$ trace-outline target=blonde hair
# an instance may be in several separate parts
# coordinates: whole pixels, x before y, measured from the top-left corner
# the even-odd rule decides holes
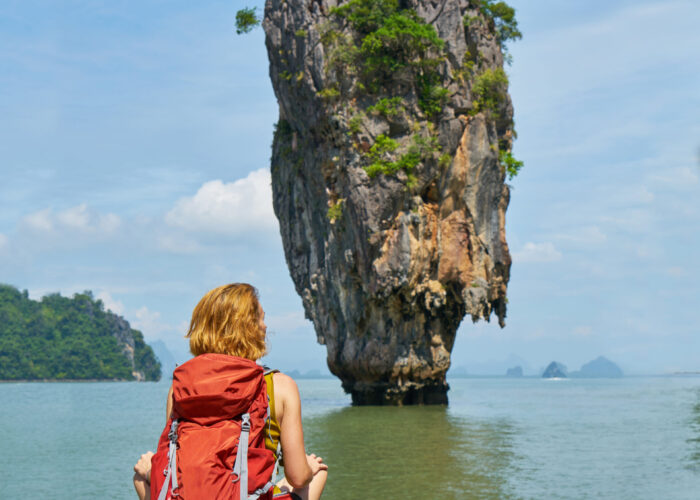
[[[257,290],[252,285],[241,283],[234,283],[216,288],[210,291],[202,298],[194,309],[186,338],[189,338],[190,350],[194,356],[207,353],[219,353],[257,360],[266,353],[265,333],[260,326],[260,318],[262,311],[258,298]]]

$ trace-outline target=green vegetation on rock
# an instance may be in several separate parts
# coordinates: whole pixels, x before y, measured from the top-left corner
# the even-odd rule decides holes
[[[499,162],[501,166],[504,170],[507,175],[509,180],[512,180],[519,172],[519,171],[523,166],[523,162],[515,159],[510,151],[505,151],[501,150],[499,153]]]
[[[412,81],[418,93],[423,111],[429,115],[437,115],[435,102],[441,102],[445,94],[435,86],[441,81],[436,69],[444,59],[444,41],[440,39],[434,27],[426,23],[414,10],[400,8],[398,0],[352,0],[342,5],[331,9],[331,14],[336,17],[336,23],[328,26],[322,37],[324,44],[331,49],[331,67],[342,72],[359,76],[362,88],[373,94],[394,91],[396,73],[406,73],[406,81]],[[342,35],[341,30],[346,26],[350,27],[353,33],[350,37]]]
[[[349,128],[348,134],[351,135],[360,133],[362,124],[365,117],[364,113],[357,113],[351,117],[348,121],[348,130]]]
[[[378,174],[393,175],[400,171],[407,173],[408,187],[412,187],[416,180],[412,172],[421,162],[431,159],[441,149],[434,134],[426,136],[417,133],[412,136],[411,144],[403,154],[395,154],[400,146],[399,142],[381,133],[365,155],[370,163],[364,167],[370,178],[376,177]]]
[[[340,199],[335,202],[331,204],[328,209],[327,213],[327,217],[329,221],[334,222],[342,216],[342,207],[345,200],[344,199]]]
[[[159,380],[161,373],[159,363],[150,347],[144,341],[141,332],[131,329],[124,319],[104,309],[103,302],[95,300],[90,292],[74,295],[71,299],[57,294],[48,295],[37,301],[29,299],[27,292],[21,292],[9,285],[0,285],[0,380],[86,379],[135,380],[134,372],[140,372],[146,380]],[[133,364],[130,358],[129,353],[133,354]]]
[[[381,133],[376,139],[375,143],[371,146],[366,156],[369,160],[370,164],[364,168],[370,177],[374,177],[380,173],[387,174],[395,174],[399,169],[396,162],[391,160],[391,153],[395,152],[399,145],[397,141]]]
[[[347,135],[355,139],[355,147],[364,149],[364,168],[370,177],[406,172],[409,185],[414,179],[411,172],[423,162],[432,161],[443,168],[449,165],[453,152],[445,152],[438,157],[439,147],[428,153],[420,141],[438,142],[436,130],[426,125],[437,124],[451,96],[444,73],[447,50],[435,27],[399,0],[349,0],[331,8],[328,22],[316,27],[325,50],[326,87],[316,91],[328,106],[344,109]],[[464,53],[462,65],[451,70],[452,78],[471,89],[471,107],[467,115],[485,113],[495,121],[499,130],[512,129],[512,122],[506,122],[508,78],[503,68],[489,67],[475,46]],[[485,31],[496,38],[506,61],[511,62],[505,43],[522,38],[515,16],[515,10],[505,2],[492,0],[473,0],[463,22],[467,30]],[[499,140],[497,151],[499,162],[510,180],[524,166],[510,152],[514,130]],[[246,33],[261,23],[255,8],[239,9],[236,15],[237,33]],[[362,143],[362,131],[372,134],[373,129],[366,120],[382,117],[391,124],[391,131],[378,134],[368,151]],[[279,78],[291,83],[303,81],[304,71],[291,71],[288,60],[283,58]],[[399,137],[407,121],[421,131],[408,141]],[[305,26],[294,31],[295,38],[306,38],[309,33]]]
[[[502,120],[501,111],[506,99],[508,83],[508,78],[504,70],[498,67],[496,70],[488,69],[476,76],[472,90],[473,97],[471,114],[474,115],[480,112],[488,112],[498,121]],[[499,162],[502,168],[507,175],[509,180],[512,180],[519,172],[523,166],[523,162],[515,159],[510,150],[510,141],[500,141],[504,143],[499,145],[499,153],[498,151]]]
[[[518,24],[515,18],[515,9],[511,7],[506,3],[502,1],[496,2],[492,0],[481,0],[480,5],[480,10],[490,21],[495,29],[495,32],[503,51],[505,51],[505,42],[522,38],[522,34],[518,28]]]
[[[398,115],[403,109],[403,98],[399,97],[394,97],[390,98],[380,98],[375,105],[370,105],[367,109],[368,112],[376,113],[386,117],[392,117]]]
[[[258,26],[261,22],[257,15],[255,7],[251,8],[246,7],[237,11],[236,16],[236,31],[238,35],[250,32],[254,28]]]
[[[504,70],[500,68],[494,69],[488,69],[485,70],[475,78],[472,90],[473,101],[472,115],[486,110],[493,114],[495,118],[500,118],[499,109],[505,101],[508,83],[508,78]]]

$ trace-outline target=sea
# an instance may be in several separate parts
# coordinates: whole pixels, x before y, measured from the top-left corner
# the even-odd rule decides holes
[[[450,378],[449,407],[353,407],[336,379],[299,379],[307,452],[321,455],[330,468],[324,500],[385,499],[700,499],[700,376],[667,376],[612,379]],[[133,465],[144,451],[153,450],[165,421],[165,402],[169,383],[0,383],[0,499],[135,499],[132,485]]]

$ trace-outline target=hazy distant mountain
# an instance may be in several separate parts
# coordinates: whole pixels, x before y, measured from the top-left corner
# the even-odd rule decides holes
[[[613,362],[602,356],[599,356],[598,358],[583,365],[579,371],[571,373],[571,377],[586,378],[619,378],[623,376],[622,370]]]
[[[320,370],[314,369],[304,372],[300,372],[295,369],[284,373],[295,379],[310,379],[329,378],[332,376],[329,374],[323,374]]]
[[[567,378],[567,370],[566,366],[553,360],[547,367],[542,374],[542,378]]]
[[[469,372],[468,371],[464,365],[459,365],[461,366],[451,366],[447,374],[449,377],[458,378],[468,377],[469,376]]]
[[[511,353],[505,360],[467,361],[464,364],[470,375],[495,375],[502,376],[508,369],[519,365],[523,370],[523,374],[533,374],[537,373],[526,360],[519,356]],[[450,372],[454,371],[451,368]],[[452,373],[453,377],[456,374]]]
[[[521,366],[516,366],[507,370],[506,375],[508,377],[522,377],[523,375],[523,370]]]
[[[162,340],[157,340],[149,344],[160,362],[163,378],[167,379],[172,378],[172,374],[176,366],[176,362],[172,354],[165,344]]]

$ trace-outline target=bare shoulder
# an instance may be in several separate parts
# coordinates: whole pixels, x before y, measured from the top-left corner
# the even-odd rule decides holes
[[[284,417],[291,415],[298,415],[300,421],[301,402],[299,390],[297,385],[293,378],[285,374],[276,371],[273,377],[275,396],[275,407],[277,417],[282,425],[290,419]]]
[[[298,387],[294,379],[287,375],[279,372],[276,372],[273,379],[276,403],[276,411],[279,418],[283,418],[284,413],[287,413],[287,409],[293,410],[301,404],[300,399],[300,395]]]
[[[275,394],[279,394],[284,397],[293,394],[298,394],[298,387],[294,379],[287,375],[283,373],[279,372],[275,372],[273,376],[274,385],[275,389]]]

